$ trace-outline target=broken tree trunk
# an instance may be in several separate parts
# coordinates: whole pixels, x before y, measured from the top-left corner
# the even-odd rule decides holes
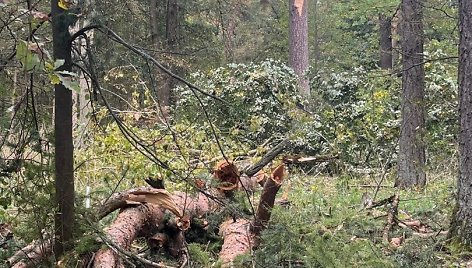
[[[223,263],[223,267],[232,267],[234,259],[238,256],[246,253],[253,247],[257,246],[259,237],[262,230],[266,228],[269,221],[272,209],[274,205],[276,195],[282,183],[284,176],[284,166],[282,163],[273,171],[270,178],[265,183],[255,218],[252,222],[246,219],[228,220],[220,225],[220,233],[223,237],[224,241],[219,256]]]

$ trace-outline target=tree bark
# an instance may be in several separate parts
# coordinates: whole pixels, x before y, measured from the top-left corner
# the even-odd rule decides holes
[[[148,225],[160,222],[164,215],[162,209],[157,206],[149,204],[128,208],[119,213],[113,224],[109,226],[105,232],[109,239],[110,239],[121,248],[128,250],[132,243],[137,237],[140,231],[141,231]],[[103,248],[96,253],[94,261],[94,267],[98,268],[107,268],[124,267],[123,263],[116,252],[107,248]]]
[[[402,20],[401,8],[398,8],[395,13],[392,19],[391,20],[391,28],[392,48],[392,63],[393,67],[398,67],[395,65],[397,65],[399,61],[400,55],[399,50],[400,52],[400,45],[399,34],[401,29],[400,24]]]
[[[158,42],[159,38],[158,37],[159,31],[158,16],[159,18],[158,5],[158,1],[160,0],[150,0],[150,23],[151,35],[151,39],[152,43],[156,46]]]
[[[72,92],[61,83],[55,86],[55,109],[54,120],[55,142],[55,197],[57,206],[57,210],[55,214],[55,235],[54,252],[57,259],[62,255],[72,241],[74,222],[74,187],[73,164],[72,114]],[[55,60],[61,59],[65,61],[64,65],[58,68],[63,71],[72,71],[71,58],[71,52],[69,28],[71,19],[69,14],[58,6],[59,0],[52,0],[51,5],[53,40],[53,56]]]
[[[459,52],[459,67],[458,71],[459,89],[459,107],[460,121],[459,144],[459,167],[457,202],[451,226],[450,236],[456,236],[464,245],[472,246],[472,144],[472,62],[471,58],[472,44],[472,2],[467,0],[459,0],[459,27],[460,31]]]
[[[401,36],[402,38],[403,69],[402,78],[402,120],[400,132],[398,163],[399,164],[398,177],[395,182],[395,186],[403,188],[416,187],[423,187],[426,183],[426,177],[424,169],[425,161],[425,147],[423,139],[425,129],[424,106],[424,89],[425,85],[424,78],[425,75],[423,63],[423,38],[422,8],[421,0],[403,0],[402,5],[402,15],[403,15]]]
[[[166,45],[168,50],[173,51],[177,49],[178,45],[179,33],[180,13],[180,9],[178,0],[168,0],[167,3],[166,28]],[[172,101],[171,90],[175,85],[175,79],[166,75],[165,84],[160,92],[162,93],[160,97],[162,101],[161,105],[164,106],[166,111],[167,111]],[[170,68],[173,72],[177,71],[176,67],[170,66]]]
[[[393,65],[392,62],[392,35],[391,28],[392,30],[391,18],[386,16],[385,14],[379,14],[379,34],[380,40],[379,38],[380,48],[380,60],[379,64],[380,68],[385,69],[391,69]]]
[[[308,18],[307,14],[308,4],[308,0],[289,0],[289,66],[293,68],[299,79],[299,90],[300,94],[306,97],[310,95],[309,80],[305,77],[305,73],[308,69],[309,65],[308,33]]]

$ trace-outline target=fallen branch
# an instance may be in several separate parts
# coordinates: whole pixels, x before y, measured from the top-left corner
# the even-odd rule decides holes
[[[383,240],[387,242],[390,242],[389,237],[390,232],[392,229],[395,222],[396,217],[397,219],[399,200],[399,195],[398,193],[393,196],[393,199],[392,204],[388,212],[387,221],[387,223],[384,229],[383,234]]]
[[[313,162],[326,162],[334,160],[339,158],[339,155],[323,155],[319,156],[308,156],[304,157],[300,156],[285,156],[283,159],[284,163],[291,164],[299,164]]]
[[[246,169],[243,173],[250,177],[254,176],[257,173],[265,166],[269,163],[287,147],[290,143],[289,139],[285,139],[273,148],[266,153],[259,162],[250,167]]]

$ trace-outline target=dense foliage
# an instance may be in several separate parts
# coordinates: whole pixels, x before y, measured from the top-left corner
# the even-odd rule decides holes
[[[163,179],[167,189],[194,192],[198,181],[212,187],[214,163],[225,158],[235,160],[241,169],[257,161],[272,147],[287,137],[293,142],[286,154],[301,156],[329,156],[327,161],[289,167],[292,175],[283,191],[290,201],[290,206],[276,208],[259,248],[250,255],[241,256],[238,261],[242,266],[277,267],[426,267],[457,264],[459,249],[446,245],[444,237],[412,238],[402,247],[396,248],[381,241],[388,206],[371,211],[361,210],[360,203],[364,193],[374,194],[379,200],[394,192],[389,186],[395,176],[398,141],[400,132],[401,84],[400,48],[395,46],[393,70],[378,69],[379,39],[378,17],[381,13],[393,18],[397,15],[399,1],[312,1],[309,6],[310,48],[311,67],[307,75],[310,81],[311,97],[304,99],[298,95],[297,79],[292,69],[286,65],[288,40],[288,11],[286,1],[217,1],[213,0],[178,1],[178,27],[175,46],[168,46],[167,7],[159,6],[157,12],[159,19],[156,39],[151,39],[150,5],[141,2],[112,0],[84,3],[72,32],[87,24],[103,24],[121,36],[129,46],[118,42],[105,31],[98,31],[74,43],[74,72],[56,71],[65,61],[51,59],[51,36],[48,18],[49,3],[40,0],[28,11],[27,3],[0,0],[0,222],[13,230],[15,238],[2,241],[1,258],[6,258],[22,246],[53,231],[54,203],[54,135],[51,122],[54,111],[52,85],[62,83],[74,93],[74,121],[75,171],[79,228],[76,233],[85,234],[70,258],[72,263],[98,247],[94,239],[97,228],[111,221],[113,215],[101,222],[91,224],[87,217],[91,210],[84,207],[85,199],[91,198],[92,208],[115,192],[145,185],[144,178]],[[447,229],[456,170],[457,140],[457,54],[456,1],[427,0],[424,5],[425,39],[426,122],[427,168],[430,184],[423,193],[401,191],[400,219],[420,219],[437,232]],[[192,265],[204,267],[215,265],[221,240],[214,238],[189,244]],[[130,51],[129,45],[151,56],[194,86],[188,86],[158,69],[150,60]],[[159,107],[158,95],[163,87],[171,87],[170,107]],[[246,216],[254,200],[242,195],[234,198],[244,204],[233,209]],[[394,229],[394,235],[412,237],[414,232],[408,229]],[[219,211],[214,220],[227,216],[228,211]],[[398,33],[391,37],[398,42]]]

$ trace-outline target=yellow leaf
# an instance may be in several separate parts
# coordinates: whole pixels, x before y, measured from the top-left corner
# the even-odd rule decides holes
[[[59,77],[59,76],[54,73],[50,73],[49,75],[48,73],[48,76],[50,80],[51,84],[56,85],[61,83],[61,81]]]
[[[72,5],[72,1],[63,0],[59,0],[58,5],[61,9],[65,10],[69,9]]]

